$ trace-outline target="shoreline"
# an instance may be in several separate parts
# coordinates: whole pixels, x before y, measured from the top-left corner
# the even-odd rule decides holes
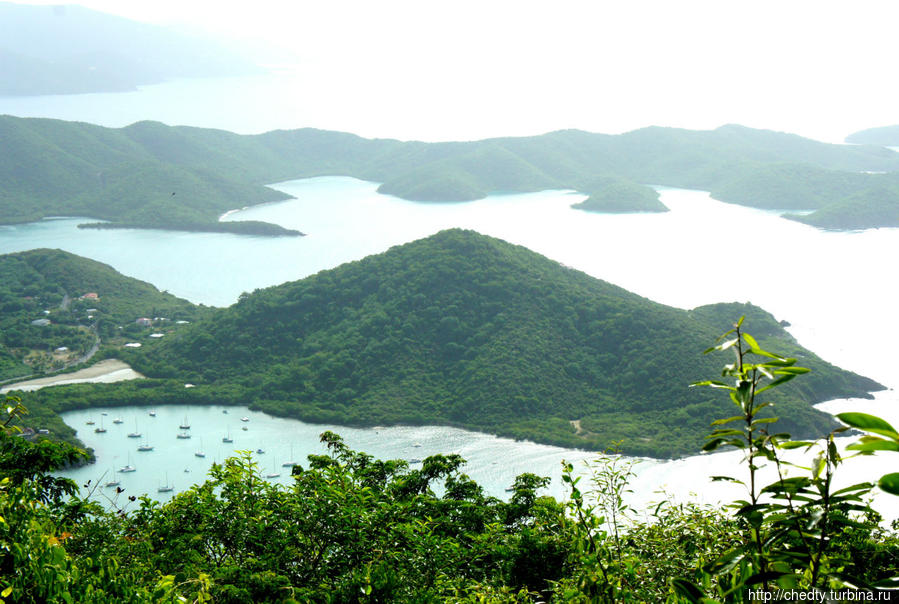
[[[0,394],[5,394],[13,390],[30,391],[38,390],[45,387],[57,385],[79,383],[109,383],[144,378],[145,376],[134,370],[126,363],[117,359],[105,359],[93,365],[74,372],[23,381],[10,384],[0,388]]]

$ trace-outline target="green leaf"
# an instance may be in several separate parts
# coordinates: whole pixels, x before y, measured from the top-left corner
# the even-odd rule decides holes
[[[722,351],[730,348],[734,346],[739,342],[738,338],[734,338],[724,342],[720,344],[709,348],[702,353],[705,354],[715,351]]]
[[[883,490],[894,495],[899,495],[899,473],[890,473],[882,476],[878,482],[878,486]]]
[[[899,433],[887,422],[879,417],[864,413],[858,412],[848,412],[835,415],[839,420],[854,428],[865,431],[883,435],[895,440],[899,441]]]
[[[886,451],[894,451],[899,452],[899,443],[888,440],[878,438],[852,444],[847,447],[848,450],[853,450],[863,452]]]
[[[705,599],[704,593],[695,585],[691,582],[685,579],[679,578],[674,578],[671,582],[675,592],[692,604],[702,604]]]
[[[711,476],[711,481],[716,482],[724,481],[725,482],[731,482],[739,484],[745,484],[742,480],[737,479],[733,477],[720,475]]]
[[[711,423],[712,426],[720,425],[744,419],[744,416],[741,415],[737,416],[733,416],[729,418],[721,419],[716,420]]]
[[[782,449],[787,450],[811,446],[813,443],[809,441],[789,441],[780,443],[779,447]]]
[[[707,386],[715,388],[722,388],[732,390],[735,388],[723,382],[715,380],[702,380],[704,381],[695,382],[688,385],[691,387]]]

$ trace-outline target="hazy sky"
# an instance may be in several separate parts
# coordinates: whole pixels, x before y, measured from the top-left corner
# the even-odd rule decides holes
[[[541,2],[484,0],[443,2],[378,0],[350,1],[257,0],[237,3],[200,0],[84,0],[83,6],[155,23],[185,25],[239,38],[265,38],[298,52],[306,94],[315,94],[319,107],[331,109],[327,117],[309,109],[311,125],[400,138],[473,138],[479,135],[526,134],[568,127],[616,133],[651,124],[709,129],[727,122],[783,130],[834,142],[861,128],[899,123],[899,80],[895,76],[899,3],[888,1],[642,1]]]

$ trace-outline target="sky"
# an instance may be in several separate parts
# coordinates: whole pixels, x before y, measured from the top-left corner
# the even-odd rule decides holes
[[[568,127],[611,133],[652,125],[706,129],[729,123],[793,132],[833,143],[862,128],[899,123],[899,81],[894,77],[897,43],[893,29],[899,15],[899,4],[891,1],[689,1],[652,0],[531,2],[527,0],[432,1],[262,0],[235,3],[200,0],[84,0],[83,6],[143,21],[191,28],[246,41],[263,39],[294,51],[306,94],[315,94],[319,104],[309,106],[309,125],[380,136],[437,140],[532,134]]]

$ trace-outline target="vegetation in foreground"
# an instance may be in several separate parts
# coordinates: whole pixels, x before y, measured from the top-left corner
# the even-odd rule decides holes
[[[789,435],[768,431],[775,422],[761,416],[772,390],[808,372],[792,359],[765,352],[740,324],[712,350],[734,350],[735,361],[725,366],[722,379],[696,383],[727,392],[737,415],[717,421],[705,449],[731,445],[745,451],[742,475],[728,478],[745,486],[747,495],[724,510],[665,502],[639,517],[626,503],[630,464],[617,456],[602,456],[587,488],[569,465],[564,476],[572,491],[566,503],[537,494],[545,479],[527,473],[516,478],[508,503],[488,496],[461,472],[463,460],[456,455],[428,457],[417,470],[400,461],[383,461],[349,450],[335,433],[323,433],[329,454],[309,457],[308,468],[294,467],[291,487],[274,486],[262,478],[247,454],[214,466],[207,480],[164,504],[118,492],[108,509],[77,496],[77,486],[48,472],[85,454],[65,444],[26,441],[10,427],[10,419],[27,412],[15,399],[7,399],[7,419],[0,433],[0,596],[10,602],[687,602],[745,602],[761,593],[796,588],[819,591],[899,586],[899,536],[884,528],[865,498],[876,485],[864,483],[834,491],[833,478],[843,460],[832,439],[843,427],[815,442],[790,440]],[[851,448],[861,453],[899,449],[899,433],[881,419],[857,413],[840,416],[844,422],[868,433]],[[878,488],[899,495],[899,473],[882,477]],[[758,468],[765,464],[777,467],[777,479],[760,485]],[[807,462],[794,466],[784,459],[785,450],[805,450]]]

